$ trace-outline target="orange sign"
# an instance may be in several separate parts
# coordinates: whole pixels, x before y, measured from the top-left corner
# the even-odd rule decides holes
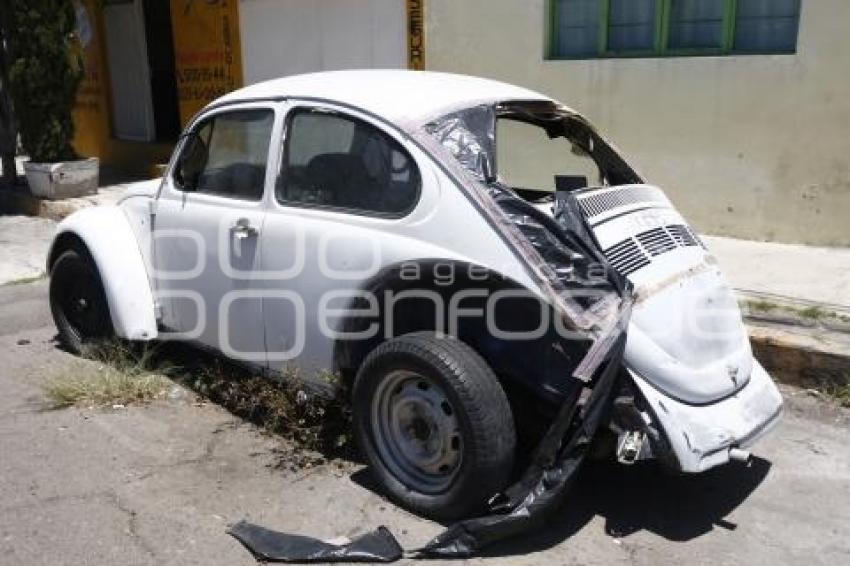
[[[198,111],[211,101],[242,86],[242,70],[239,31],[238,0],[171,0],[172,30],[175,54],[175,67],[181,124],[185,125]]]
[[[76,18],[76,35],[81,53],[85,72],[78,88],[73,115],[75,130],[73,144],[76,151],[83,156],[104,156],[106,142],[110,135],[106,92],[105,63],[102,54],[98,0],[79,0],[74,3]]]
[[[407,20],[408,42],[408,68],[416,70],[425,70],[425,59],[424,4],[425,0],[407,0]]]

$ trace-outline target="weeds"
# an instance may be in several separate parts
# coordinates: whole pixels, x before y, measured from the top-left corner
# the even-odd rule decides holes
[[[850,322],[850,316],[845,315],[828,311],[818,306],[814,305],[805,308],[792,305],[781,305],[762,299],[757,300],[746,300],[742,303],[748,311],[755,313],[761,313],[766,314],[780,311],[793,316],[814,321],[832,318],[840,320],[843,322]]]
[[[124,405],[145,403],[163,397],[175,381],[195,391],[198,395],[222,406],[232,413],[292,442],[300,448],[318,452],[328,457],[350,457],[353,453],[350,412],[347,393],[337,376],[325,371],[312,381],[317,385],[310,387],[295,370],[288,369],[277,379],[257,374],[228,361],[204,353],[184,345],[164,343],[156,347],[135,347],[124,342],[114,341],[92,350],[85,356],[98,364],[83,363],[46,383],[44,389],[51,407]]]
[[[319,452],[330,457],[349,457],[353,451],[350,411],[345,390],[337,376],[329,372],[322,372],[315,381],[320,383],[320,387],[308,387],[296,371],[286,370],[280,380],[253,374],[224,361],[215,360],[193,375],[185,376],[192,380],[188,385],[202,395],[221,405],[236,415],[251,421],[270,432],[292,441],[301,447]]]
[[[757,312],[768,313],[776,310],[780,307],[775,304],[765,300],[752,300],[745,303],[748,309]]]
[[[826,387],[824,392],[833,399],[840,405],[846,408],[850,408],[850,378],[847,382],[841,385],[837,385]]]
[[[46,273],[41,273],[34,276],[30,276],[24,277],[6,282],[1,285],[0,286],[12,286],[23,285],[35,282],[40,281],[46,278]]]
[[[796,311],[801,317],[812,320],[818,320],[825,317],[829,314],[822,309],[816,306],[811,306],[804,309],[796,309]]]
[[[48,381],[43,387],[51,408],[59,408],[71,406],[104,406],[138,404],[146,403],[165,395],[172,383],[163,374],[165,368],[157,368],[151,363],[154,355],[150,347],[137,352],[121,342],[114,342],[92,349],[86,356],[96,364],[86,363],[78,363],[64,373]]]

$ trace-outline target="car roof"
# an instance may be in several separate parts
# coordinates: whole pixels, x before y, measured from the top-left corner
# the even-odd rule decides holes
[[[396,70],[345,70],[295,75],[254,84],[232,92],[213,102],[213,106],[263,99],[302,98],[318,98],[355,107],[379,116],[403,128],[413,128],[424,124],[435,118],[459,109],[481,104],[491,104],[507,101],[552,101],[549,97],[524,88],[492,80],[464,75],[422,71]]]

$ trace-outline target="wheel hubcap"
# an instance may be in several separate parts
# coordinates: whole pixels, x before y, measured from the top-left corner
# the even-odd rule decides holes
[[[442,492],[452,483],[460,467],[462,452],[462,439],[455,411],[442,389],[430,379],[408,370],[396,370],[387,375],[378,388],[372,402],[372,428],[374,432],[376,447],[382,460],[398,480],[413,490],[430,494]]]
[[[102,314],[96,307],[96,302],[92,299],[90,289],[85,286],[93,284],[91,280],[84,280],[71,286],[67,289],[63,300],[65,313],[72,330],[76,334],[82,339],[97,336],[101,333],[101,322]]]

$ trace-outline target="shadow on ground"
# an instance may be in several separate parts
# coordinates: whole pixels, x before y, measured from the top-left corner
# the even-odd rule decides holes
[[[698,475],[673,475],[651,462],[626,467],[612,462],[587,462],[561,509],[545,528],[534,534],[495,545],[486,552],[486,556],[509,556],[544,550],[560,543],[579,531],[596,515],[605,518],[605,532],[610,536],[619,538],[641,531],[647,531],[671,541],[681,542],[691,540],[707,533],[716,527],[732,530],[738,527],[724,518],[748,498],[763,481],[769,472],[771,464],[764,459],[754,458],[748,466],[733,463]]]
[[[648,531],[673,542],[684,542],[701,536],[716,528],[735,530],[737,525],[724,519],[757,489],[769,472],[771,464],[764,459],[754,458],[749,465],[732,464],[697,475],[674,475],[652,462],[626,467],[613,462],[594,461],[586,463],[562,506],[544,527],[531,534],[509,539],[484,550],[482,557],[504,557],[542,551],[558,545],[578,532],[596,516],[604,517],[606,535],[619,538],[641,531]],[[367,469],[361,469],[350,476],[351,481],[380,495],[380,488]]]

